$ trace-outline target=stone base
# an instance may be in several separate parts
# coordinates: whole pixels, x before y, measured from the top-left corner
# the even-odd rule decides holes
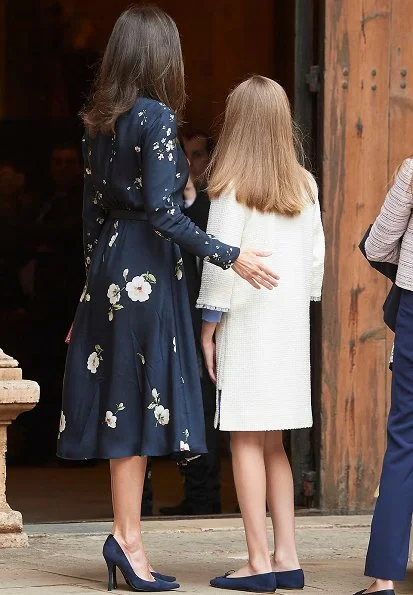
[[[22,516],[20,512],[9,509],[3,510],[0,509],[0,548],[19,548],[28,546],[28,537],[23,531]]]
[[[22,532],[18,534],[14,533],[0,533],[0,549],[9,548],[25,548],[29,546],[27,533]]]

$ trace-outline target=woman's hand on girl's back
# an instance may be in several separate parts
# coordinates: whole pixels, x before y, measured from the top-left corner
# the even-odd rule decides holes
[[[232,266],[233,270],[240,276],[257,289],[264,287],[270,290],[278,286],[279,275],[275,273],[269,268],[262,264],[262,257],[266,257],[271,256],[272,252],[253,250],[255,249],[248,249],[244,250],[241,250],[240,255]]]

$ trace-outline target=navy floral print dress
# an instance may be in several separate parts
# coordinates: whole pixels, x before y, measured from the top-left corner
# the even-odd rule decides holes
[[[228,268],[238,256],[239,249],[222,243],[204,233],[181,212],[183,192],[188,176],[188,162],[177,140],[176,116],[168,107],[153,99],[139,98],[132,109],[117,120],[115,134],[82,139],[85,165],[84,208],[84,242],[87,278],[75,318],[67,357],[58,443],[58,455],[65,459],[117,458],[138,455],[158,456],[175,452],[206,453],[202,399],[190,311],[181,255],[179,246],[223,268]]]

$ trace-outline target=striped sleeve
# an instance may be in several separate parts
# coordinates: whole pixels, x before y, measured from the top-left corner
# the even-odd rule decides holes
[[[397,175],[394,183],[387,195],[380,213],[373,226],[365,245],[366,253],[369,260],[379,262],[390,262],[396,264],[399,262],[401,243],[400,241],[406,230],[411,216],[413,205],[412,187],[413,165],[413,159],[407,159],[403,163]]]

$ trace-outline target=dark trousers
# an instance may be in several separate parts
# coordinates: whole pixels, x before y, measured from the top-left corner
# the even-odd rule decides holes
[[[203,395],[206,438],[208,453],[194,458],[190,457],[188,461],[182,460],[178,463],[184,482],[185,502],[189,513],[203,515],[221,513],[220,494],[220,442],[222,433],[214,428],[215,402],[215,386],[205,375],[201,382]],[[142,503],[142,516],[152,516],[152,492],[151,477],[152,471],[150,458],[148,464],[145,480]]]
[[[383,464],[379,497],[377,501],[372,524],[370,542],[368,550],[365,571],[366,576],[388,580],[403,580],[406,572],[413,507],[413,291],[402,290],[396,327],[391,400],[391,408],[388,420],[388,442]]]
[[[217,514],[221,512],[220,497],[220,446],[221,432],[214,428],[215,404],[215,386],[209,379],[204,377],[201,381],[203,395],[206,439],[208,453],[186,463],[184,461],[180,463],[181,472],[184,479],[185,500],[189,510],[194,514]]]

